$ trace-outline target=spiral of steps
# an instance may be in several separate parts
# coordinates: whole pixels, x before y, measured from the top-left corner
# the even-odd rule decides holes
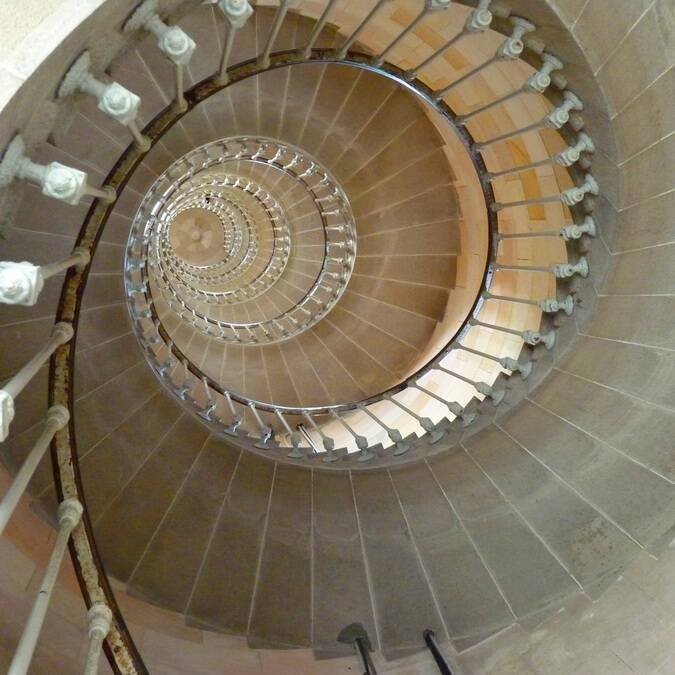
[[[330,316],[296,338],[268,346],[239,346],[208,338],[178,320],[168,322],[159,314],[177,348],[206,374],[229,389],[257,399],[287,405],[317,405],[365,398],[397,383],[421,360],[435,330],[443,319],[454,280],[459,242],[457,222],[460,215],[451,172],[442,158],[444,144],[418,102],[381,77],[342,66],[308,65],[268,73],[209,99],[211,117],[225,108],[219,100],[228,97],[235,110],[242,109],[250,97],[257,109],[270,104],[250,94],[253,87],[278,91],[280,78],[297,78],[299,91],[288,94],[303,115],[287,110],[281,119],[245,115],[246,124],[232,124],[232,118],[215,118],[220,137],[250,133],[298,144],[332,171],[349,196],[363,250],[359,248],[351,279]],[[273,179],[269,189],[275,188],[291,226],[292,254],[280,281],[257,299],[220,310],[220,314],[245,323],[253,317],[273,317],[302,298],[323,259],[324,241],[319,215],[298,186],[283,189],[281,178]],[[389,214],[392,230],[406,226],[407,237],[379,237],[367,220],[391,203],[401,203]],[[338,91],[350,92],[341,109],[332,108],[333,120],[323,123],[323,137],[309,127],[308,120],[317,125],[322,109],[330,110]],[[425,141],[411,156],[409,129]],[[407,131],[391,139],[383,130],[399,128]],[[204,128],[196,143],[212,140]],[[434,237],[434,250],[429,250],[427,237]],[[202,113],[197,107],[184,120]],[[414,221],[408,216],[411,209],[417,210]],[[433,210],[445,216],[436,220]],[[370,188],[376,175],[377,188]],[[424,210],[415,208],[425,201]]]
[[[590,152],[572,169],[548,161],[574,143],[552,128],[526,129],[560,105],[532,92],[494,108],[487,106],[530,78],[537,67],[521,58],[495,64],[442,97],[472,145],[427,101],[490,58],[513,27],[497,6],[493,28],[465,40],[408,87],[403,76],[465,26],[477,3],[446,3],[431,35],[420,33],[421,48],[401,39],[380,72],[371,59],[391,42],[375,32],[358,36],[352,64],[326,56],[358,28],[366,7],[346,9],[322,26],[314,3],[259,5],[235,35],[230,64],[255,64],[282,14],[271,52],[280,59],[312,41],[318,57],[289,65],[280,61],[217,90],[180,112],[172,111],[175,72],[150,33],[135,34],[113,60],[87,45],[108,76],[142,97],[138,126],[145,131],[168,109],[175,117],[133,167],[108,208],[83,288],[73,352],[72,413],[79,474],[89,521],[105,571],[137,598],[183,615],[188,626],[246,637],[252,648],[311,648],[319,659],[350,654],[352,648],[335,642],[341,628],[358,620],[377,648],[392,661],[419,651],[421,630],[431,629],[460,654],[513,625],[534,628],[578,595],[597,600],[641,551],[657,555],[672,538],[675,512],[672,404],[632,384],[629,362],[634,340],[605,343],[604,317],[621,308],[631,272],[618,269],[609,280],[616,292],[589,319],[583,314],[590,281],[550,271],[585,263],[595,195],[570,205],[548,196],[583,186]],[[130,144],[129,130],[101,114],[91,96],[77,95],[65,99],[49,138],[31,147],[31,160],[81,168],[92,185],[104,185]],[[44,264],[68,254],[97,204],[70,206],[48,198],[29,182],[10,187],[14,226],[2,257]],[[0,306],[1,376],[8,379],[48,339],[62,283],[53,281],[33,307]],[[215,4],[185,3],[171,18],[199,45],[184,72],[186,92],[196,90],[219,70],[229,28]],[[51,375],[45,366],[25,389],[0,457],[15,471],[40,436]],[[354,242],[341,248],[339,288],[311,318],[277,334],[266,328],[304,303],[332,256],[329,231],[348,214]],[[315,192],[272,157],[292,157],[295,150],[339,187],[346,206],[339,220],[326,220]],[[173,203],[160,190],[197,148],[248,148],[247,154],[189,176]],[[50,519],[61,497],[48,456],[40,463],[29,488],[44,516]],[[158,193],[167,216],[155,242],[139,247],[149,205]],[[406,26],[415,18],[408,2],[398,2],[377,27]],[[558,231],[587,227],[577,250]],[[527,372],[525,332],[538,331]],[[276,423],[274,452],[257,438]],[[289,453],[299,423],[304,431],[300,456]],[[571,310],[547,312],[541,303],[550,297]],[[652,380],[669,356],[659,352],[650,369]],[[482,145],[483,175],[475,175],[476,144]],[[602,364],[617,361],[616,374],[608,378]],[[320,446],[328,435],[344,453]],[[546,335],[555,335],[555,351],[544,345]],[[364,52],[370,67],[356,67]]]

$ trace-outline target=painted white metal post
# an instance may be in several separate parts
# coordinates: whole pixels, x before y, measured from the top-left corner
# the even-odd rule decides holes
[[[315,24],[309,39],[303,50],[302,55],[306,60],[310,57],[313,46],[324,28],[327,22],[330,13],[336,0],[328,0],[323,12]]]
[[[414,79],[419,73],[423,69],[442,55],[447,50],[465,37],[472,34],[486,31],[492,22],[493,16],[489,9],[492,0],[478,0],[477,6],[469,16],[466,21],[461,31],[456,34],[445,43],[438,49],[416,66],[404,73],[404,77],[408,80]]]
[[[80,56],[73,64],[64,77],[58,91],[58,98],[69,96],[78,91],[87,93],[95,97],[98,103],[98,109],[111,118],[128,128],[139,149],[146,153],[151,147],[150,140],[141,134],[136,121],[141,100],[140,97],[116,82],[106,83],[98,79],[90,72],[91,60],[89,52],[85,51]]]
[[[349,49],[356,41],[370,21],[389,0],[377,0],[377,1],[370,11],[347,39],[343,43],[336,52],[339,59],[345,59]]]
[[[435,100],[440,100],[450,91],[461,84],[479,73],[494,63],[505,60],[514,60],[519,57],[524,48],[523,37],[526,33],[534,31],[536,27],[530,22],[518,17],[512,17],[511,22],[513,26],[512,34],[502,43],[493,56],[468,72],[442,89],[433,92],[432,95]]]
[[[0,303],[27,306],[35,305],[43,288],[45,280],[73,266],[84,266],[90,262],[90,252],[85,247],[76,247],[70,257],[58,262],[41,266],[37,266],[26,261],[17,263],[18,262],[4,261],[0,262]]]
[[[38,594],[35,600],[21,638],[8,671],[8,675],[25,675],[28,671],[43,624],[54,587],[66,550],[71,533],[80,520],[84,509],[77,499],[66,499],[59,505],[57,513],[59,528],[54,547],[46,568]]]
[[[109,607],[103,603],[94,603],[87,613],[89,642],[84,675],[96,675],[98,671],[99,660],[102,649],[103,643],[110,630],[112,622],[112,613]]]
[[[69,411],[64,406],[55,405],[48,410],[45,428],[14,478],[8,490],[0,502],[0,536],[15,509],[29,482],[46,451],[55,433],[66,425],[70,419]]]
[[[187,109],[187,103],[184,97],[183,84],[183,69],[189,62],[196,47],[196,43],[178,26],[169,26],[159,17],[157,0],[145,0],[134,12],[124,25],[124,30],[129,32],[141,29],[151,32],[157,39],[157,43],[160,50],[175,65],[175,79],[176,87],[175,98],[176,106],[181,110]]]
[[[423,7],[415,18],[382,50],[379,55],[371,59],[371,64],[375,67],[380,67],[384,62],[388,54],[423,20],[428,13],[440,10],[446,9],[450,6],[451,0],[425,0]]]
[[[40,186],[44,195],[60,200],[72,205],[77,205],[83,196],[87,195],[99,198],[107,202],[113,202],[116,198],[116,191],[111,187],[97,188],[87,185],[87,174],[77,169],[55,162],[45,165],[35,163],[26,154],[25,143],[20,135],[16,135],[8,145],[0,162],[0,187],[6,187],[16,179],[24,179]]]
[[[458,116],[457,121],[461,124],[465,124],[472,119],[488,110],[501,105],[510,100],[524,93],[537,93],[542,94],[551,85],[551,73],[555,71],[563,68],[563,63],[552,54],[542,53],[542,65],[539,71],[533,73],[521,87],[464,115]]]
[[[219,81],[225,85],[228,81],[227,67],[230,59],[236,31],[242,28],[254,11],[247,0],[218,0],[218,6],[223,14],[228,25],[225,45],[224,46],[219,68]]]
[[[269,67],[270,63],[270,56],[271,50],[280,30],[285,17],[291,5],[294,0],[280,0],[268,37],[262,52],[257,59],[258,66],[265,69]]]
[[[0,390],[0,442],[5,440],[9,432],[9,426],[15,415],[14,400],[58,347],[70,340],[73,335],[73,329],[70,323],[60,322],[55,325],[49,340],[43,348],[11,379]]]
[[[525,127],[508,132],[499,136],[475,143],[475,149],[481,150],[489,146],[509,139],[518,135],[544,128],[561,129],[570,119],[571,112],[575,110],[580,111],[584,108],[583,103],[572,91],[566,90],[563,93],[563,103],[549,113],[541,120]]]

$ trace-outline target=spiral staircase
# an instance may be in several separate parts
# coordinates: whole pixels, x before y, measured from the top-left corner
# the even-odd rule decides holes
[[[65,43],[48,70],[33,79],[50,93],[26,126],[18,113],[2,128],[3,260],[28,263],[0,268],[3,434],[0,456],[11,472],[23,472],[36,508],[68,538],[87,607],[110,610],[91,647],[93,665],[103,642],[114,673],[147,673],[114,599],[107,574],[136,598],[183,615],[188,626],[245,637],[252,649],[310,648],[320,660],[353,652],[335,638],[348,623],[361,622],[379,653],[392,662],[423,650],[422,631],[428,629],[459,655],[512,626],[534,629],[579,595],[596,601],[643,551],[657,557],[672,539],[675,510],[672,397],[664,383],[672,366],[672,314],[659,329],[633,299],[672,292],[641,285],[634,266],[667,266],[665,245],[615,265],[606,280],[612,291],[598,295],[606,270],[601,234],[610,226],[604,180],[606,132],[596,113],[602,106],[577,62],[566,63],[545,10],[528,2],[409,0],[257,2],[155,2],[110,7],[106,27]],[[66,503],[84,511],[64,516]]]

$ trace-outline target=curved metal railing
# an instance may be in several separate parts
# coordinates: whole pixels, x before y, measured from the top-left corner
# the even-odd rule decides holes
[[[355,262],[356,242],[353,217],[346,196],[331,174],[315,160],[293,146],[266,138],[244,137],[215,141],[195,149],[175,162],[160,176],[147,193],[134,219],[127,247],[125,278],[130,310],[138,331],[147,343],[147,332],[137,324],[148,317],[153,311],[152,285],[158,286],[166,303],[183,320],[210,337],[242,344],[263,344],[289,339],[320,321],[338,301],[348,282]],[[203,191],[229,187],[241,188],[262,204],[274,228],[275,251],[262,273],[236,291],[221,293],[188,285],[174,266],[165,264],[162,246],[173,213],[173,199],[179,200],[187,190]],[[248,162],[282,172],[302,185],[310,196],[323,226],[324,238],[323,258],[318,274],[299,301],[290,308],[274,316],[257,321],[235,322],[216,318],[188,300],[217,305],[254,299],[269,288],[282,276],[290,253],[291,239],[281,205],[254,180],[213,173],[218,169],[226,170],[231,162]]]

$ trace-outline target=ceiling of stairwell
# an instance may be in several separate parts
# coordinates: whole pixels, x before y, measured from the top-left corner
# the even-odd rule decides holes
[[[291,339],[268,345],[237,345],[209,337],[188,326],[157,296],[154,307],[177,348],[207,376],[228,390],[283,405],[321,405],[362,399],[396,385],[430,359],[459,328],[469,312],[482,279],[487,251],[485,205],[465,217],[456,184],[481,199],[479,182],[458,138],[440,133],[426,104],[391,80],[367,71],[333,64],[305,64],[269,71],[225,88],[188,112],[143,161],[154,172],[202,143],[237,136],[265,137],[296,146],[329,170],[345,193],[353,214],[356,233],[356,256],[352,275],[336,306],[319,323]],[[305,191],[264,168],[260,171],[251,164],[236,167],[242,176],[255,179],[280,205],[290,227],[291,250],[286,268],[273,285],[253,300],[218,309],[218,318],[244,322],[270,317],[295,303],[316,276],[325,252],[321,219]],[[198,232],[186,220],[196,215],[193,210],[172,227],[172,236],[187,253],[187,239]],[[212,240],[220,246],[222,235]]]

